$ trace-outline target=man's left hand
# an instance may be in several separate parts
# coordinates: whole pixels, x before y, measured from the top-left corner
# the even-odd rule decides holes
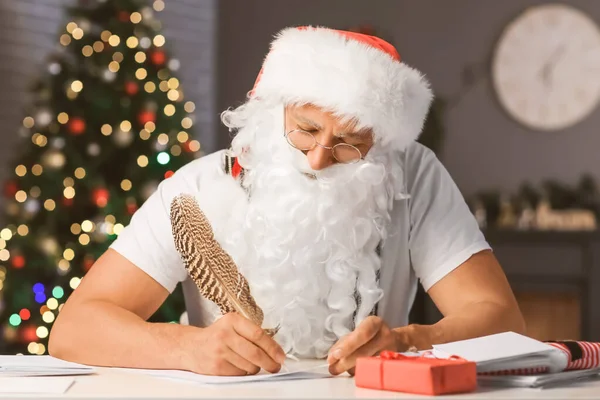
[[[398,352],[402,351],[406,351],[408,347],[401,338],[401,333],[397,331],[390,329],[384,321],[380,317],[370,316],[363,321],[354,331],[338,341],[332,348],[328,355],[329,371],[332,375],[338,375],[346,371],[353,375],[357,357],[371,356],[375,355],[384,350],[389,350]]]

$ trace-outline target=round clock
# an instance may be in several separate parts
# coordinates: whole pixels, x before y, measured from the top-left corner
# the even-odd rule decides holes
[[[529,8],[508,25],[502,34],[496,48],[492,63],[492,81],[501,105],[515,120],[534,130],[553,131],[567,128],[581,121],[595,109],[600,99],[600,30],[593,20],[581,11],[570,6],[552,3]]]

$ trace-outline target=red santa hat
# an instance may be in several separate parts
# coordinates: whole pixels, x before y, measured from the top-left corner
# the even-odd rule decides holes
[[[350,118],[356,121],[360,127],[369,127],[373,129],[375,140],[386,146],[401,150],[418,138],[423,126],[433,95],[428,83],[421,73],[402,62],[396,49],[389,43],[377,37],[359,33],[307,26],[284,29],[277,34],[265,59],[252,91],[250,97],[286,104],[295,103],[316,105],[344,118]]]

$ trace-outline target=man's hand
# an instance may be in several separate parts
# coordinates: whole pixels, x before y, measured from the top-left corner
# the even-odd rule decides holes
[[[387,325],[380,317],[370,316],[363,321],[354,331],[336,343],[332,348],[328,355],[329,371],[332,375],[337,375],[347,371],[353,376],[357,357],[369,356],[373,356],[384,350],[399,351],[405,351],[408,347],[401,338],[402,335],[397,331],[390,329]]]
[[[196,328],[189,331],[185,336],[185,343],[182,343],[182,349],[189,355],[185,359],[184,363],[189,370],[197,373],[209,375],[226,375],[230,376],[251,375],[258,373],[261,368],[273,373],[278,372],[285,359],[285,354],[281,347],[259,327],[247,319],[235,313],[229,313],[208,327],[200,329]]]

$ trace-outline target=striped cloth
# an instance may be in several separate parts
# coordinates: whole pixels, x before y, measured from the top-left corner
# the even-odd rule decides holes
[[[600,367],[600,343],[595,342],[575,341],[547,341],[546,343],[564,352],[568,356],[567,364],[562,371],[588,369]],[[529,368],[505,370],[499,371],[480,373],[480,375],[536,375],[550,372],[548,367],[536,367]]]

